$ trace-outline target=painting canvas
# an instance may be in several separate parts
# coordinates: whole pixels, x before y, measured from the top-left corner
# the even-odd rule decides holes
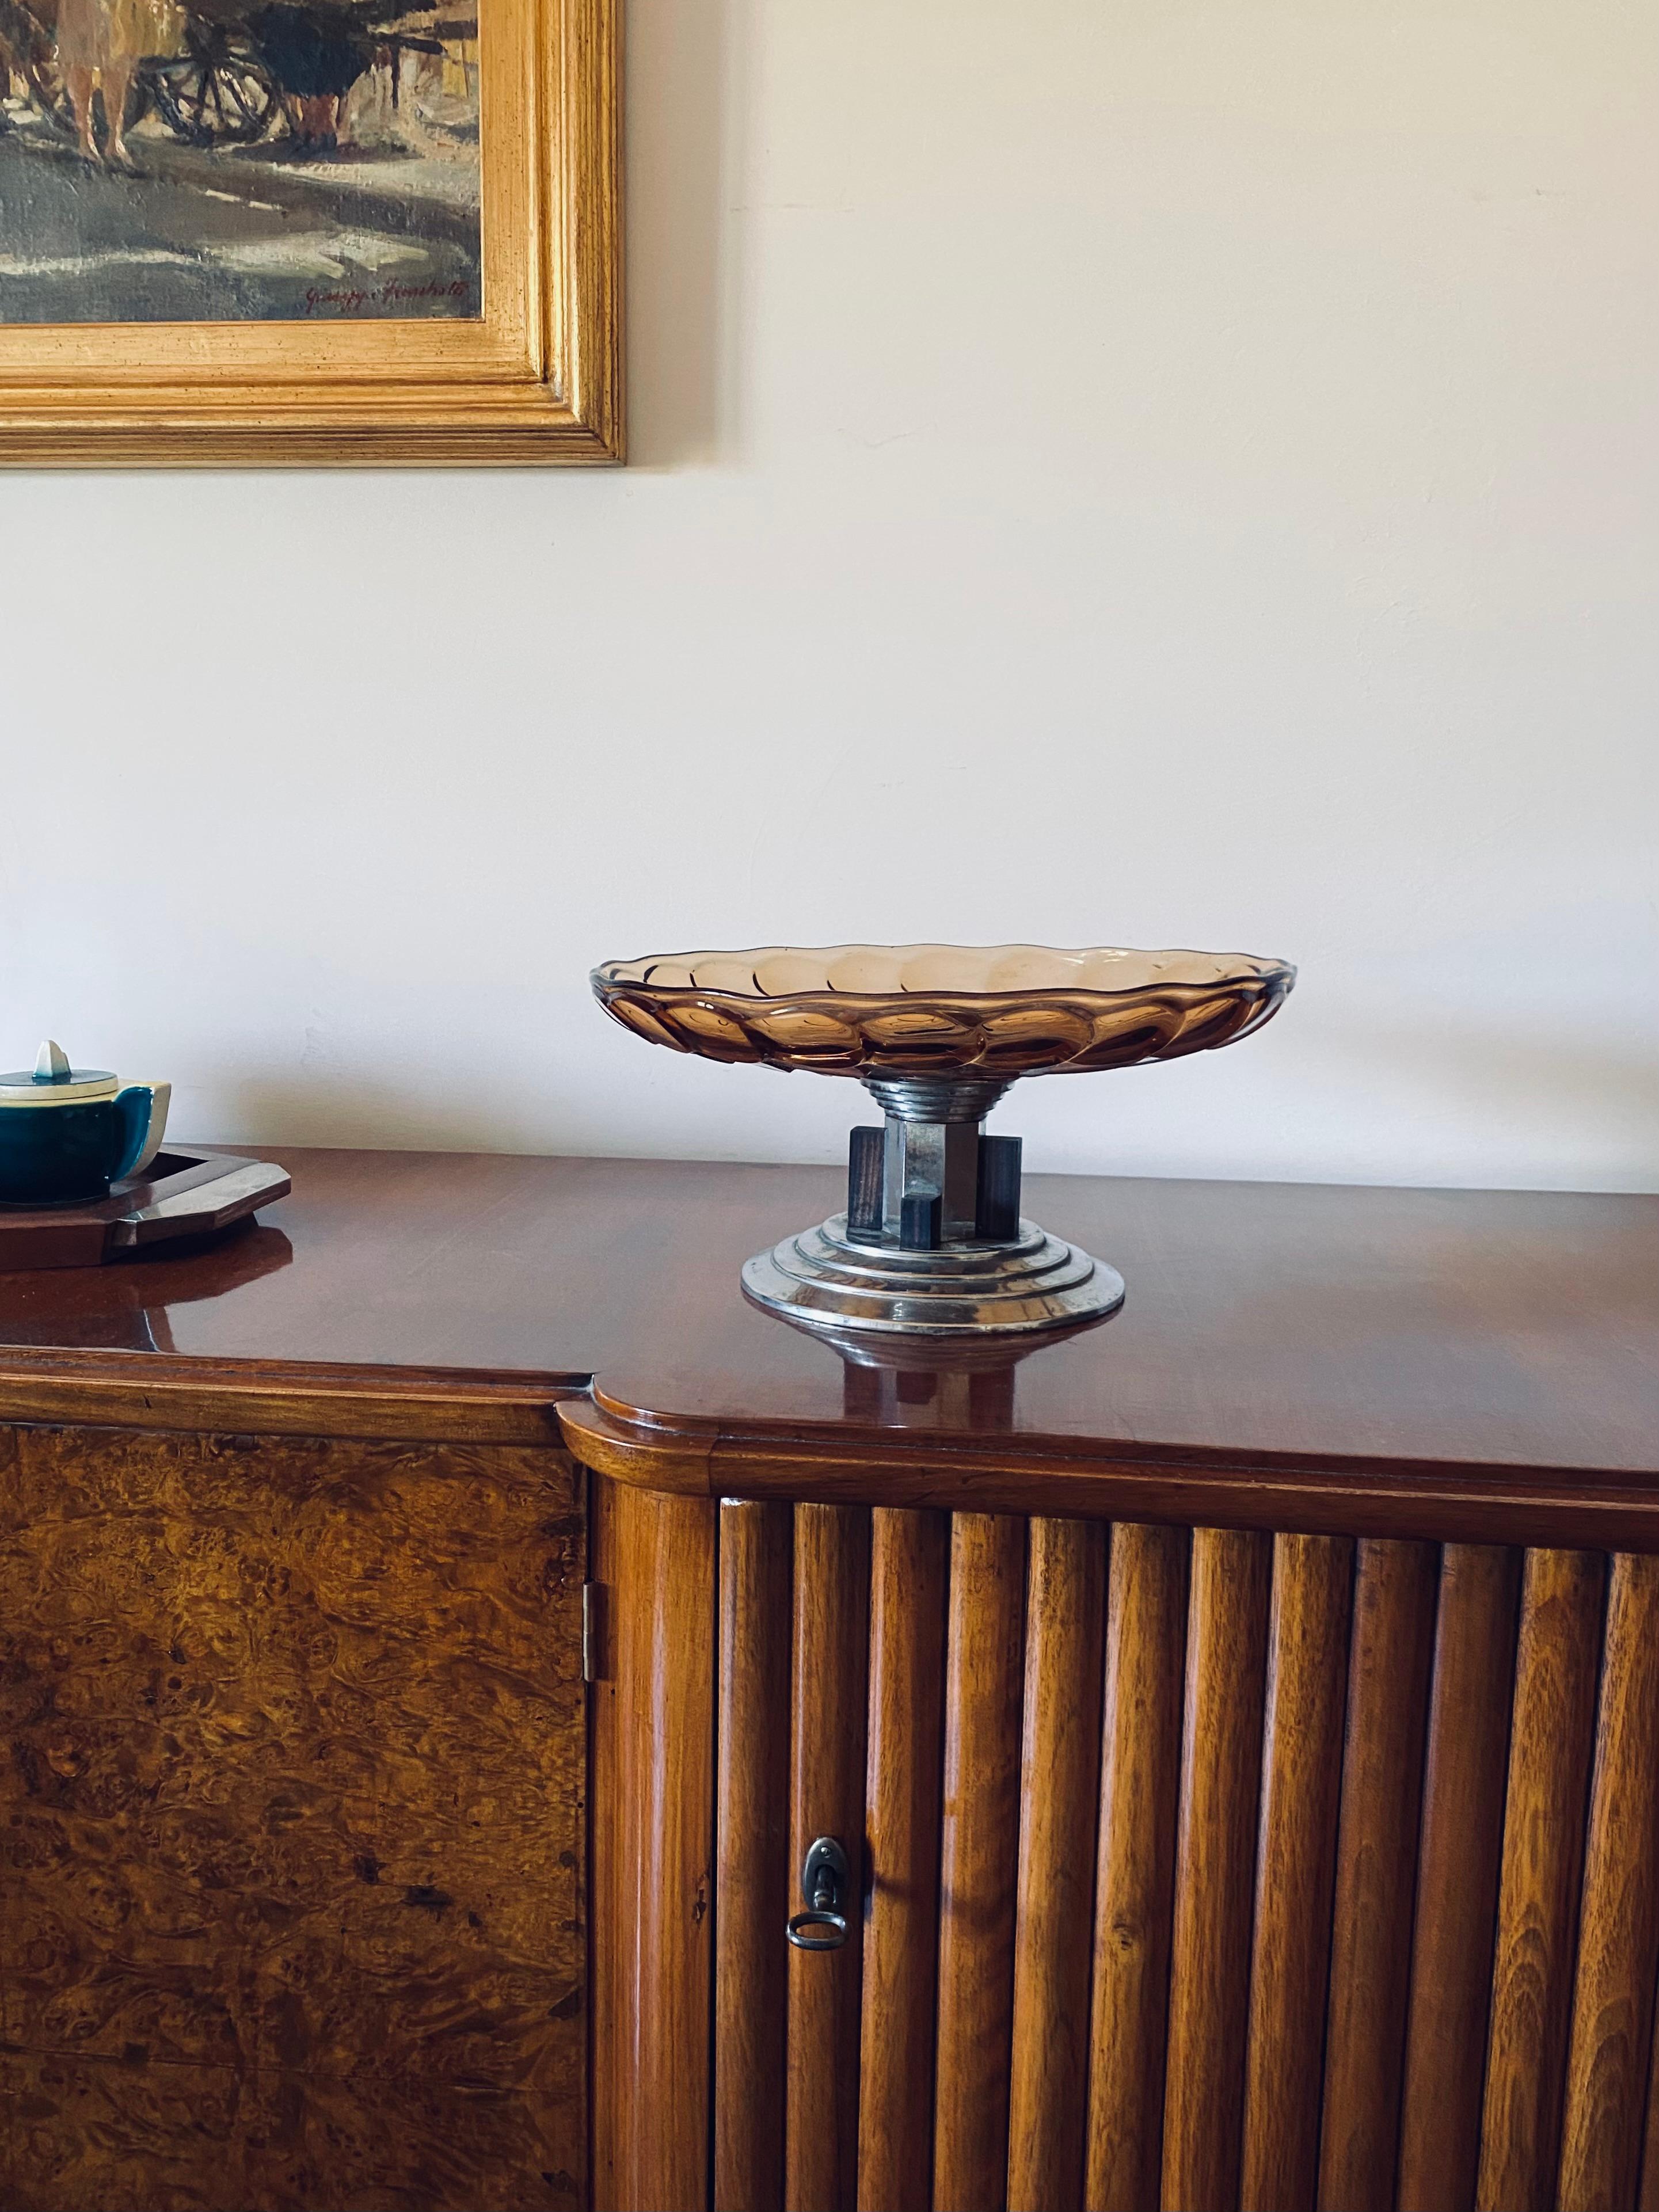
[[[0,0],[0,465],[356,465],[617,461],[622,455],[619,0]]]
[[[481,307],[479,27],[473,0],[0,0],[0,323],[70,324],[477,316]]]

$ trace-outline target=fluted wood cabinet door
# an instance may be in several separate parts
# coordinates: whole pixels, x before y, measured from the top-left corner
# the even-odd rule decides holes
[[[1645,1557],[822,1504],[651,1498],[599,1509],[600,1547],[635,1585],[611,1591],[618,1695],[595,1781],[599,1943],[626,1966],[597,1974],[600,2202],[631,2212],[1615,2212],[1659,2204],[1654,1989],[1659,1962],[1659,1562]],[[808,1954],[785,1942],[807,1844],[836,1835],[854,1869],[846,1945]]]

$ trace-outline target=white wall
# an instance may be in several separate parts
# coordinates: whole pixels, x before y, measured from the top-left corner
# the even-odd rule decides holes
[[[629,32],[633,465],[625,473],[0,478],[2,1066],[53,1030],[82,1058],[175,1079],[180,1133],[252,1140],[830,1158],[862,1103],[852,1087],[680,1061],[612,1030],[586,998],[591,962],[656,948],[864,936],[1179,943],[1289,955],[1304,979],[1277,1025],[1237,1051],[1127,1075],[1027,1087],[1012,1110],[1033,1165],[1234,1176],[1656,1188],[1655,754],[1659,46],[1644,0],[635,0]]]

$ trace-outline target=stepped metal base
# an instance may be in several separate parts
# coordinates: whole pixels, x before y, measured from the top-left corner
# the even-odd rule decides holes
[[[1125,1297],[1124,1279],[1115,1269],[1021,1218],[1017,1238],[1001,1243],[951,1242],[927,1250],[905,1250],[889,1240],[849,1238],[844,1212],[750,1259],[743,1268],[744,1290],[759,1304],[814,1328],[927,1336],[1019,1334],[1074,1325],[1115,1311]]]

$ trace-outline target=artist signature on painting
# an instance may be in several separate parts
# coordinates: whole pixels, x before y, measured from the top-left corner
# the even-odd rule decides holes
[[[348,316],[380,310],[405,308],[424,301],[468,301],[473,287],[468,279],[407,283],[392,280],[379,285],[363,288],[346,287],[327,289],[308,289],[305,295],[305,312],[307,316],[319,314]]]

